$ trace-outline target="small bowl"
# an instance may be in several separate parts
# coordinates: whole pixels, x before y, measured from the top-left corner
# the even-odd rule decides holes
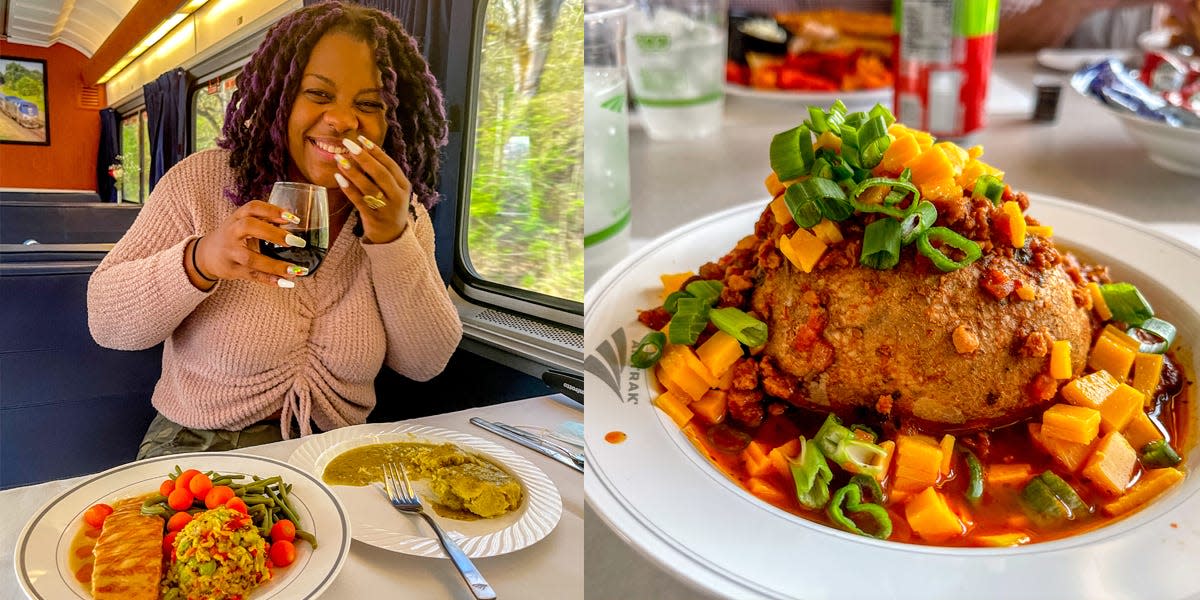
[[[1176,127],[1117,110],[1106,106],[1105,108],[1114,114],[1133,138],[1146,149],[1152,161],[1165,169],[1200,178],[1200,129],[1185,127]]]

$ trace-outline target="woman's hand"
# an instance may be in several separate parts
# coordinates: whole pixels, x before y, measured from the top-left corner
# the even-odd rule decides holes
[[[263,201],[256,200],[247,203],[236,210],[214,231],[193,242],[194,248],[188,247],[184,265],[195,271],[206,284],[197,288],[206,289],[219,279],[242,279],[267,285],[288,288],[294,287],[294,278],[307,272],[305,268],[265,256],[259,250],[259,240],[283,246],[304,247],[305,240],[282,229],[278,224],[299,222],[298,218],[279,207]]]
[[[340,172],[334,175],[344,193],[359,211],[363,226],[364,237],[371,243],[379,244],[391,242],[400,236],[407,227],[412,186],[410,182],[397,163],[376,144],[360,135],[357,142],[343,138],[343,143],[349,151],[350,159],[343,154],[336,157]]]

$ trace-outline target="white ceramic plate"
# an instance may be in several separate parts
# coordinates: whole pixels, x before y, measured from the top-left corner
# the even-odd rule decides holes
[[[1043,68],[1065,73],[1072,73],[1086,66],[1108,58],[1116,58],[1123,61],[1127,60],[1132,52],[1118,49],[1079,49],[1047,48],[1036,52],[1036,63]]]
[[[659,274],[691,270],[724,254],[752,228],[766,200],[721,212],[673,230],[619,263],[585,297],[585,384],[588,388],[586,501],[623,538],[660,567],[716,595],[738,598],[801,598],[807,600],[868,596],[877,600],[893,599],[1128,598],[1175,600],[1200,597],[1200,580],[1194,573],[1200,558],[1200,476],[1193,474],[1143,510],[1099,530],[1062,540],[1009,549],[943,548],[885,542],[845,533],[804,519],[759,501],[712,467],[668,418],[651,405],[644,372],[628,367],[626,357],[647,329],[636,321],[636,311],[658,303]],[[1150,299],[1158,314],[1178,326],[1179,338],[1193,344],[1200,339],[1200,251],[1119,216],[1062,200],[1034,195],[1028,213],[1053,226],[1058,242],[1110,266],[1114,279],[1132,282]],[[621,431],[628,437],[618,444],[605,441],[606,433]],[[1193,443],[1187,465],[1200,464],[1200,450]],[[1200,372],[1195,358],[1189,358],[1191,373]]]
[[[758,100],[767,100],[818,106],[826,109],[839,99],[851,110],[869,109],[877,103],[890,107],[892,104],[893,88],[889,87],[870,90],[829,92],[776,90],[763,90],[726,82],[725,87],[727,95]]]
[[[312,437],[298,448],[288,461],[319,479],[330,460],[349,449],[365,445],[398,441],[411,442],[452,443],[485,456],[519,479],[525,490],[525,501],[518,509],[500,517],[467,521],[442,517],[427,505],[427,511],[471,558],[489,557],[516,551],[531,545],[547,536],[559,521],[562,511],[561,496],[552,482],[539,468],[520,456],[494,443],[460,432],[419,425],[366,424],[336,430]],[[444,558],[445,554],[431,529],[419,517],[400,513],[390,505],[381,487],[376,484],[367,486],[331,486],[349,509],[353,539],[392,551],[419,556]],[[418,491],[423,489],[421,483],[413,482]]]
[[[332,583],[348,557],[351,537],[347,512],[332,491],[317,479],[283,462],[270,458],[232,453],[191,453],[147,459],[110,469],[83,482],[52,500],[36,512],[20,534],[14,554],[15,569],[20,586],[30,598],[50,600],[74,599],[91,600],[90,592],[76,580],[68,567],[68,553],[72,539],[80,527],[83,513],[94,504],[102,502],[110,504],[117,500],[154,492],[176,465],[183,469],[211,470],[231,474],[241,473],[266,477],[278,475],[295,487],[289,497],[301,522],[299,527],[316,535],[318,546],[315,550],[306,543],[297,543],[297,561],[286,568],[274,568],[273,579],[250,594],[248,600],[287,600],[316,598]]]

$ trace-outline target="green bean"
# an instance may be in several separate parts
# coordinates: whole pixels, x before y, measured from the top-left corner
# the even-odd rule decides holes
[[[147,508],[152,506],[156,504],[163,504],[167,502],[167,497],[160,494],[155,495],[150,497],[145,501],[143,503],[142,507]]]
[[[275,501],[266,496],[257,494],[247,495],[243,497],[243,501],[249,506],[254,505],[265,505],[271,507],[275,506]]]
[[[170,512],[166,507],[160,505],[151,507],[143,506],[140,511],[142,515],[153,516],[168,517]]]
[[[231,484],[233,480],[225,476],[224,478],[212,480],[213,487],[222,486],[222,485],[227,486]]]
[[[283,488],[281,487],[280,492],[278,497],[280,501],[278,507],[284,514],[294,525],[298,526],[300,522],[289,501]]]
[[[249,492],[252,490],[256,490],[267,487],[267,486],[281,482],[281,476],[275,476],[270,478],[258,480],[243,487],[242,490],[245,492]]]
[[[174,472],[168,473],[168,477],[172,480],[174,480],[183,473],[181,469],[178,465],[174,465]]]
[[[307,541],[311,545],[313,549],[317,549],[317,542],[314,535],[306,531],[304,531],[296,528],[295,537]]]

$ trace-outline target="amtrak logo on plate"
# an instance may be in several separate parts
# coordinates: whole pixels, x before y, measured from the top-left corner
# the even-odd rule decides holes
[[[632,351],[633,347],[624,327],[620,327],[611,334],[586,357],[584,364],[584,370],[601,380],[623,404],[637,405],[641,401],[646,378],[644,370],[628,368],[628,357]]]

